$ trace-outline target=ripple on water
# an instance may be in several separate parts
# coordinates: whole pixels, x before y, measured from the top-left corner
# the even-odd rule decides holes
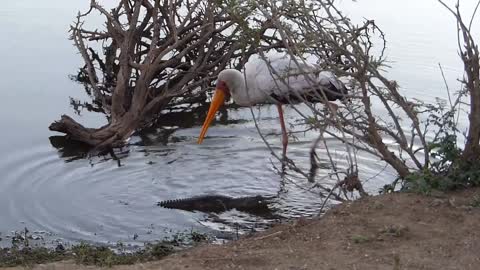
[[[84,160],[65,164],[49,147],[40,147],[28,151],[13,153],[8,161],[2,160],[2,169],[5,173],[0,184],[0,210],[2,214],[2,221],[0,230],[5,231],[16,229],[26,226],[33,229],[40,228],[54,233],[68,240],[82,240],[100,242],[127,240],[135,233],[139,234],[154,233],[148,228],[152,223],[161,224],[165,223],[176,227],[185,227],[181,222],[176,223],[178,214],[154,207],[158,192],[165,193],[169,190],[151,180],[162,176],[155,173],[152,166],[146,164],[143,158],[137,157],[129,159],[123,167],[118,168],[114,162],[107,162],[99,163],[92,167]],[[185,188],[185,186],[179,186],[175,188]]]
[[[179,231],[193,228],[200,231],[242,229],[263,228],[273,220],[233,211],[217,215],[209,215],[156,207],[157,201],[195,196],[201,194],[220,194],[234,196],[261,195],[278,195],[273,204],[281,216],[288,217],[309,216],[317,214],[323,202],[318,189],[293,172],[282,178],[275,170],[280,164],[273,159],[264,143],[259,137],[252,122],[241,121],[228,126],[212,126],[203,145],[195,144],[199,128],[179,129],[171,134],[183,140],[170,140],[164,144],[142,145],[137,138],[131,139],[136,144],[130,146],[128,155],[122,155],[119,167],[117,162],[102,158],[70,160],[59,158],[59,154],[49,146],[44,145],[31,149],[20,150],[11,154],[7,160],[0,160],[1,169],[5,172],[0,183],[0,211],[2,215],[1,232],[27,227],[32,230],[43,230],[67,241],[89,241],[99,243],[122,241],[126,243],[138,243],[167,236],[170,230]],[[302,168],[308,171],[309,161],[308,153],[314,134],[298,135],[298,140],[289,145],[289,156]],[[262,130],[273,134],[267,138],[274,152],[281,153],[281,146],[279,132],[277,120],[269,114],[262,111]],[[370,156],[358,154],[361,177],[369,177],[379,172],[382,165]],[[326,150],[323,146],[317,150],[323,168],[319,168],[319,177],[323,185],[333,185],[337,180],[327,176],[330,164]],[[332,139],[328,139],[329,149],[338,167],[348,166],[344,146]],[[234,112],[239,117],[250,118],[248,110]],[[387,172],[382,172],[386,181],[392,178]]]

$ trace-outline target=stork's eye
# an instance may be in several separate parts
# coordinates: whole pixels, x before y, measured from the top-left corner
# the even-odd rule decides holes
[[[216,89],[219,90],[223,91],[225,95],[225,97],[227,100],[229,99],[231,95],[230,90],[226,83],[225,82],[220,80],[220,81],[217,82]]]

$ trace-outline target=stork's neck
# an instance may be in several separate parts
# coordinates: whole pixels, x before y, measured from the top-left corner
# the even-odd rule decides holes
[[[247,71],[247,77],[239,71],[234,69],[225,69],[218,75],[218,80],[225,82],[235,103],[241,106],[251,106],[265,101],[268,97],[264,93],[259,90],[256,84],[257,83],[255,79],[249,77]]]

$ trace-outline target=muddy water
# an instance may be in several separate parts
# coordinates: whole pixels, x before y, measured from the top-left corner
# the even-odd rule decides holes
[[[134,244],[171,235],[172,232],[192,229],[208,232],[245,230],[264,227],[270,220],[233,211],[216,216],[165,209],[156,206],[156,201],[205,194],[222,194],[235,196],[265,194],[279,196],[274,205],[283,217],[306,216],[316,214],[322,201],[318,190],[293,173],[283,178],[275,170],[278,164],[258,135],[248,109],[233,109],[228,111],[227,121],[221,121],[209,129],[209,135],[202,145],[195,144],[201,123],[195,120],[188,126],[166,126],[135,135],[130,142],[130,146],[117,153],[119,161],[108,158],[84,158],[82,148],[72,145],[64,145],[61,137],[48,131],[47,126],[65,112],[90,126],[97,126],[105,122],[104,117],[84,112],[76,116],[69,104],[69,97],[82,98],[82,87],[67,78],[80,66],[80,59],[67,37],[68,26],[79,9],[85,9],[89,1],[28,1],[24,0],[5,3],[0,10],[0,72],[2,76],[0,91],[0,122],[2,129],[0,144],[0,214],[0,245],[8,245],[10,231],[26,228],[46,241],[112,243],[119,241]],[[461,75],[461,66],[456,55],[455,28],[453,22],[434,0],[420,4],[416,1],[382,1],[364,0],[359,3],[343,2],[347,13],[357,20],[363,17],[374,18],[387,34],[389,58],[392,62],[391,77],[397,79],[407,95],[429,101],[446,96],[437,63],[441,62],[445,69],[447,79],[456,90],[455,79]],[[366,186],[369,192],[376,193],[379,188],[394,179],[395,174],[382,163],[368,155],[360,153],[358,159],[362,179],[368,179]],[[280,131],[275,107],[263,106],[254,110],[266,135],[274,150],[280,152]],[[315,134],[299,132],[289,147],[289,156],[304,168],[308,168],[308,151]],[[338,164],[345,163],[344,147],[330,138],[330,147]],[[318,177],[325,186],[336,181],[326,176],[328,163],[323,149],[319,153],[325,164]],[[286,113],[289,124],[297,124],[298,114],[291,108],[286,108]],[[291,130],[302,130],[300,125]]]

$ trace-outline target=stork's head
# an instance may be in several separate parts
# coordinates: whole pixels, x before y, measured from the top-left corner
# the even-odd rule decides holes
[[[201,144],[211,123],[215,117],[215,114],[224,103],[224,102],[230,98],[232,92],[235,92],[240,86],[243,81],[243,77],[241,73],[237,70],[231,69],[226,69],[219,73],[214,94],[207,116],[205,120],[199,137],[197,143]]]

